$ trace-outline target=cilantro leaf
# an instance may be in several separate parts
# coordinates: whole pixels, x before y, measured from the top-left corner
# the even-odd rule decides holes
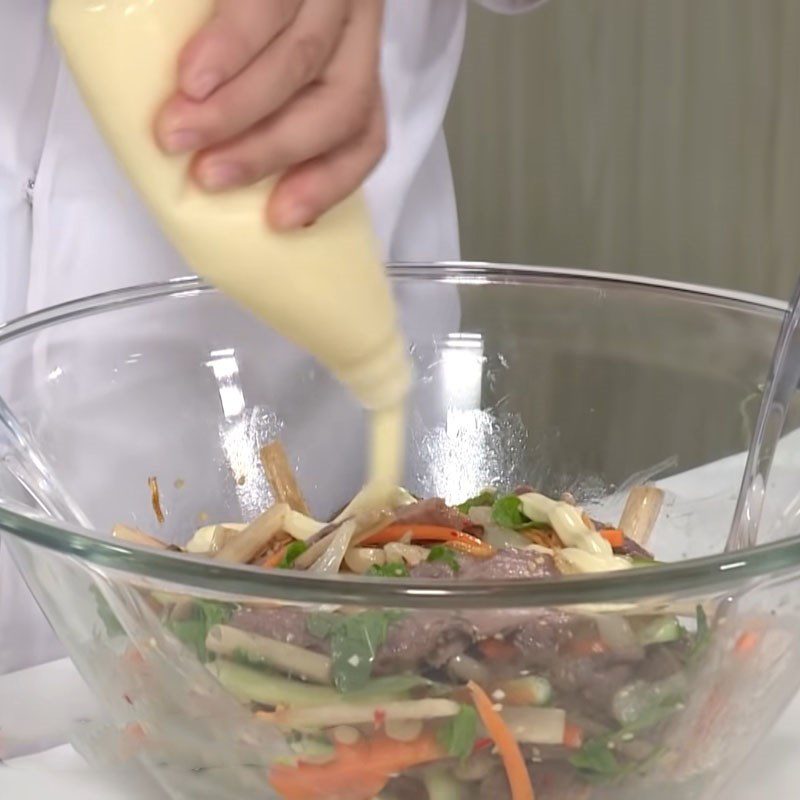
[[[478,730],[478,715],[474,707],[467,705],[461,705],[456,715],[448,719],[438,732],[437,737],[441,745],[452,756],[463,760],[470,756],[474,748]]]
[[[311,634],[320,638],[329,638],[331,647],[332,676],[335,687],[342,693],[352,692],[363,688],[369,681],[377,652],[386,639],[390,624],[401,618],[401,613],[371,610],[354,615],[314,614],[307,619],[307,626]]]
[[[291,568],[298,557],[304,553],[308,548],[307,544],[302,541],[293,541],[287,548],[284,557],[278,565],[278,568],[285,569]]]
[[[409,576],[409,572],[404,562],[391,562],[383,565],[373,564],[366,574],[370,576],[390,578],[403,578]]]
[[[460,565],[452,549],[442,545],[437,545],[432,547],[426,560],[432,562],[442,561],[455,573],[460,572]]]
[[[570,761],[587,781],[598,783],[617,781],[644,768],[661,754],[658,750],[642,761],[631,760],[623,763],[616,757],[614,749],[618,744],[629,741],[637,734],[654,727],[671,716],[682,707],[682,698],[676,695],[661,698],[644,709],[633,721],[614,732],[587,740]]]
[[[208,632],[214,626],[228,621],[232,615],[235,607],[229,604],[203,600],[195,600],[188,615],[181,619],[167,621],[166,626],[180,641],[196,653],[199,659],[204,662],[208,660],[208,653],[205,644]]]
[[[495,500],[496,494],[493,490],[486,490],[478,495],[467,500],[456,506],[457,510],[463,514],[468,514],[471,508],[476,507],[485,507],[492,506]]]
[[[492,506],[492,520],[497,524],[503,527],[515,530],[520,530],[528,528],[537,527],[536,523],[530,520],[522,511],[522,502],[518,496],[514,495],[509,495],[497,499]]]
[[[570,758],[570,764],[585,776],[609,778],[616,777],[623,769],[610,746],[610,742],[604,738],[588,739],[577,753]]]

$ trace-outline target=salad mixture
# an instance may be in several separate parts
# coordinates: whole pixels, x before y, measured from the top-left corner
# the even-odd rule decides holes
[[[469,798],[477,800],[573,800],[614,795],[614,786],[670,764],[670,725],[683,710],[693,675],[711,639],[707,613],[701,605],[680,617],[607,610],[545,609],[446,611],[346,607],[323,610],[260,602],[236,605],[158,595],[156,608],[164,624],[256,718],[282,731],[293,755],[270,766],[267,782],[283,800],[399,800]],[[198,530],[182,550],[224,562],[322,574],[354,573],[378,580],[543,580],[567,574],[659,567],[645,546],[661,505],[661,491],[651,487],[634,488],[617,527],[590,518],[569,495],[551,499],[525,486],[506,494],[490,489],[453,507],[438,498],[421,500],[400,489],[363,491],[329,523],[313,519],[279,444],[262,450],[262,461],[277,501],[252,523],[211,525]],[[113,532],[119,538],[163,549],[169,545],[139,530],[121,525]],[[157,482],[151,479],[154,511],[162,518]]]

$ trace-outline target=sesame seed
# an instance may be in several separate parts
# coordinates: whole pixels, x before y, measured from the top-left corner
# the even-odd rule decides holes
[[[506,695],[504,691],[500,689],[496,689],[492,694],[492,698],[497,701],[501,701],[505,699]]]
[[[348,660],[349,665],[355,668],[359,666],[360,662],[360,658],[357,654],[353,654]]]
[[[494,711],[501,712],[504,706],[500,703],[494,703],[492,707]]]

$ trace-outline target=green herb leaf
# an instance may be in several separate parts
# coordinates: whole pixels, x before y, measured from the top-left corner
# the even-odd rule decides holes
[[[366,574],[370,576],[390,578],[402,578],[409,577],[409,572],[404,562],[391,562],[383,565],[379,565],[375,564],[370,567]]]
[[[432,547],[427,558],[427,562],[434,562],[441,561],[451,568],[454,573],[460,572],[460,565],[452,549],[442,545],[437,545]]]
[[[615,777],[624,769],[617,759],[607,740],[600,738],[587,740],[578,752],[570,758],[570,763],[585,776],[591,776],[607,778]]]
[[[118,619],[97,586],[92,586],[91,592],[95,598],[98,614],[105,628],[107,637],[112,638],[124,634],[124,630]]]
[[[518,496],[514,495],[507,495],[496,500],[492,507],[492,520],[497,524],[503,527],[515,530],[519,530],[536,527],[538,526],[526,516],[524,514],[522,510],[522,502]]]
[[[213,601],[195,600],[188,616],[178,620],[168,620],[166,626],[178,639],[195,652],[200,660],[204,662],[208,660],[208,655],[205,644],[206,639],[209,629],[216,625],[225,623],[229,620],[236,608],[232,605]]]
[[[675,693],[663,698],[643,709],[641,713],[631,722],[607,737],[610,741],[620,742],[636,734],[654,727],[674,714],[682,706],[683,698]]]
[[[318,612],[308,616],[306,620],[306,626],[310,634],[318,638],[327,638],[339,622],[341,618],[336,614],[328,612]]]
[[[655,751],[645,759],[640,761],[620,761],[615,754],[615,746],[631,740],[637,734],[654,727],[671,716],[682,707],[682,698],[676,694],[660,699],[644,709],[634,721],[609,734],[587,740],[578,752],[570,760],[573,766],[578,769],[587,781],[595,783],[617,782],[629,775],[644,769],[660,756],[663,751]]]
[[[492,506],[495,500],[496,494],[493,490],[486,490],[480,494],[465,501],[457,506],[455,507],[463,514],[468,514],[471,508],[476,507],[487,507]]]
[[[474,749],[478,728],[478,715],[474,707],[467,705],[461,705],[457,714],[449,719],[440,729],[437,735],[440,743],[451,756],[464,760],[470,756]]]
[[[308,548],[307,544],[302,541],[293,541],[287,548],[283,559],[278,565],[279,568],[284,569],[288,569],[292,567],[297,558],[305,552]]]
[[[406,696],[413,690],[420,690],[419,694],[432,695],[449,694],[453,691],[451,686],[435,682],[418,675],[402,674],[381,677],[370,680],[363,688],[352,691],[348,694],[348,699],[359,701],[373,698],[401,696]]]
[[[335,687],[342,693],[353,692],[365,687],[370,678],[374,661],[378,650],[385,640],[388,632],[389,625],[402,617],[400,613],[375,610],[353,615],[319,614],[311,615],[307,621],[307,626],[311,634],[318,637],[331,639],[332,676]]]

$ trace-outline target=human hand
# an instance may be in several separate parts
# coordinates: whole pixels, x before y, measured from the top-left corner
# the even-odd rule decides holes
[[[194,179],[207,191],[221,191],[254,183],[268,176],[282,174],[267,203],[267,217],[274,228],[286,230],[305,226],[357,189],[382,157],[386,144],[385,120],[379,76],[380,44],[384,0],[218,0],[215,15],[183,50],[178,63],[178,90],[161,109],[156,122],[156,136],[161,147],[170,154],[194,152],[191,169]]]

